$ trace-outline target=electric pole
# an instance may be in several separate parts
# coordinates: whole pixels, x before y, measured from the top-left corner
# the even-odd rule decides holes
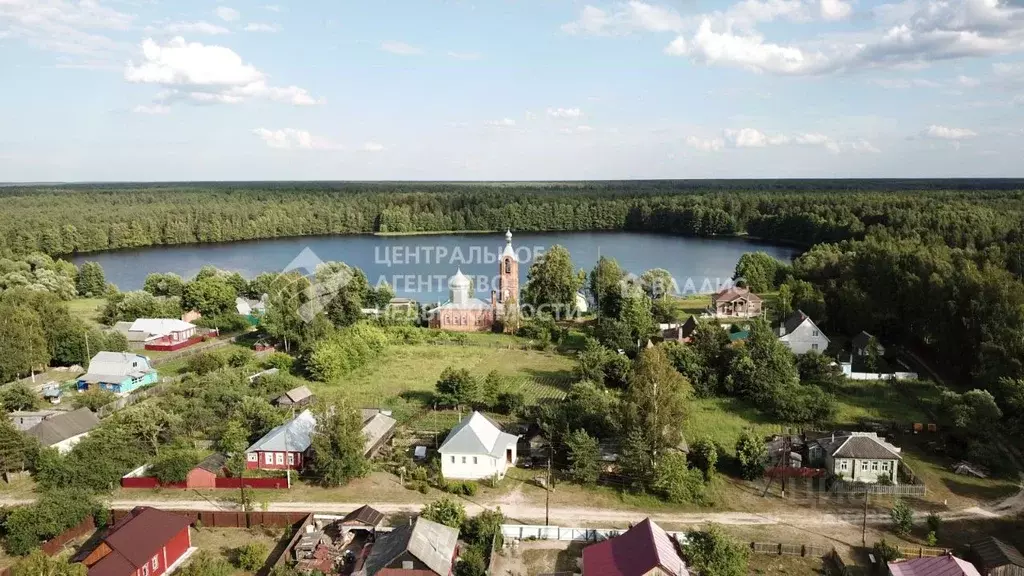
[[[866,546],[866,525],[868,506],[869,494],[871,493],[865,488],[864,499],[864,506],[862,528],[862,545]]]
[[[545,524],[546,526],[550,525],[549,519],[550,517],[550,503],[551,481],[551,457],[550,452],[551,448],[549,448],[549,455],[547,463],[547,476],[545,484],[546,491],[545,514]]]
[[[86,353],[87,351],[86,357],[86,361],[88,362],[91,358],[89,342],[88,331],[87,329],[84,333],[85,337]]]

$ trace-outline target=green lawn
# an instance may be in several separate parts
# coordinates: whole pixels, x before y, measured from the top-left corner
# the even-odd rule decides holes
[[[848,381],[835,394],[839,409],[834,421],[839,424],[855,424],[867,420],[872,421],[895,422],[902,424],[927,423],[932,421],[924,409],[936,401],[939,392],[935,386],[928,383],[897,383],[881,381]]]
[[[72,316],[79,318],[83,320],[90,325],[99,326],[99,317],[102,307],[106,304],[106,300],[102,298],[80,298],[68,302],[69,310]]]
[[[696,399],[691,403],[690,412],[684,424],[684,433],[688,443],[703,437],[710,438],[726,449],[729,453],[733,453],[736,442],[742,431],[749,428],[761,435],[768,435],[782,432],[783,428],[746,401],[734,398],[723,398],[717,397]]]
[[[711,305],[711,294],[691,294],[681,297],[673,297],[672,301],[676,316],[678,320],[683,321],[691,315],[701,316]],[[777,292],[771,292],[769,293],[759,293],[763,300],[763,305],[770,315],[777,307]],[[748,320],[739,318],[735,319],[725,318],[721,318],[719,322],[726,323],[744,322]]]
[[[555,353],[485,345],[450,345],[416,344],[389,347],[382,357],[346,377],[342,383],[332,385],[315,382],[310,384],[315,393],[326,398],[342,394],[359,406],[382,406],[394,408],[400,417],[407,417],[424,406],[428,406],[437,381],[445,367],[465,368],[482,381],[493,369],[502,376],[507,391],[522,393],[529,404],[548,399],[561,398],[573,381],[574,358]]]

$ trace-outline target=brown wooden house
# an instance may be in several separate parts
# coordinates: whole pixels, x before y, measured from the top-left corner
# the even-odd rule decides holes
[[[743,287],[733,286],[712,295],[711,309],[714,315],[720,317],[733,317],[748,318],[760,316],[762,312],[763,298]]]

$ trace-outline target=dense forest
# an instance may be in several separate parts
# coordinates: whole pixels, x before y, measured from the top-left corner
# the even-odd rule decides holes
[[[645,230],[692,236],[743,234],[801,245],[808,250],[787,269],[789,288],[819,302],[818,321],[829,330],[848,335],[865,329],[888,341],[922,353],[956,380],[991,389],[1010,414],[1024,410],[1024,357],[1024,282],[1024,180],[848,180],[838,181],[776,180],[772,181],[666,181],[542,183],[278,183],[44,186],[0,188],[0,272],[0,286],[64,286],[70,293],[73,274],[42,256],[151,245],[225,241],[299,235],[464,230]],[[788,280],[780,275],[771,282],[773,288]]]

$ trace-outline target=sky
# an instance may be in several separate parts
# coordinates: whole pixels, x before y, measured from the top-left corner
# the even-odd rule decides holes
[[[1024,0],[611,0],[361,0],[0,0],[0,182],[250,180],[537,180],[689,178],[1022,177],[1024,167]]]

